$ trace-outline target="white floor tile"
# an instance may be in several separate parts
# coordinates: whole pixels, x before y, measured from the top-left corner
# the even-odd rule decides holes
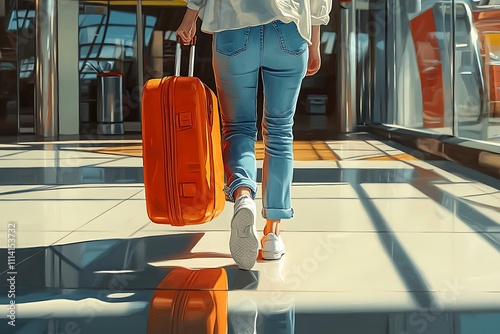
[[[337,169],[338,165],[336,161],[328,160],[320,160],[316,161],[294,161],[294,168],[297,169],[320,168],[331,169]],[[258,168],[262,168],[262,163],[260,167]]]
[[[13,241],[7,241],[7,237],[14,239],[15,249],[25,248],[40,247],[50,246],[71,232],[51,231],[44,231],[43,233],[31,231],[18,231],[15,233],[8,236],[7,231],[1,231],[0,233],[5,234],[0,239],[0,248],[7,248],[8,244]]]
[[[367,143],[374,146],[379,149],[385,151],[397,150],[397,148],[386,143],[374,140],[366,140],[366,144]],[[395,142],[394,145],[397,145]]]
[[[451,185],[438,185],[438,187],[455,197],[459,198],[462,203],[473,210],[477,211],[494,222],[497,222],[500,231],[500,197],[495,196],[496,192],[492,195],[488,194],[470,184],[453,184]],[[468,214],[466,213],[460,212],[457,214]]]
[[[135,232],[129,236],[132,238],[140,238],[144,237],[163,236],[188,233],[204,233],[207,231],[190,231],[183,228],[179,228],[176,230],[166,230],[162,229],[150,230],[145,230],[145,229]]]
[[[295,201],[295,199],[311,198],[324,199],[330,198],[332,199],[336,198],[343,199],[349,198],[352,199],[356,199],[358,198],[357,194],[354,190],[350,184],[346,183],[315,184],[293,183],[292,186],[292,197]]]
[[[53,186],[43,185],[4,185],[0,186],[0,200],[4,199],[5,198],[10,194],[12,193],[21,192],[25,194],[29,194],[32,191],[40,191],[40,190],[53,188]]]
[[[339,161],[340,168],[363,169],[413,169],[413,167],[404,162],[398,161]]]
[[[109,159],[83,158],[72,159],[68,158],[69,159],[5,159],[1,160],[0,164],[0,168],[24,168],[28,167],[35,168],[43,168],[62,167],[67,168],[88,166],[99,165],[109,161]]]
[[[143,140],[137,139],[114,139],[106,138],[108,139],[87,138],[82,140],[67,140],[55,141],[33,142],[22,142],[22,144],[29,145],[46,145],[55,144],[66,145],[75,144],[76,147],[80,147],[77,145],[100,144],[141,144]],[[99,137],[95,135],[89,135],[86,137],[94,137],[92,136]]]
[[[418,167],[427,171],[431,171],[440,176],[449,182],[459,183],[460,182],[471,182],[470,180],[466,179],[463,178],[452,173],[448,172],[433,165],[428,162],[419,160],[411,160],[407,162],[407,163],[412,166]]]
[[[386,198],[391,199],[396,198],[400,199],[407,198],[427,198],[427,196],[417,189],[410,184],[402,183],[365,183],[361,185],[362,187],[373,200],[377,198],[382,199]]]
[[[93,183],[95,184],[89,183],[81,184],[73,185],[75,184],[65,185],[57,185],[56,188],[59,189],[74,189],[75,187],[83,189],[86,188],[108,188],[112,189],[114,188],[118,189],[123,188],[133,188],[137,190],[139,192],[143,192],[144,186],[143,182],[137,183],[129,182],[131,183]]]
[[[145,191],[143,187],[143,185],[141,186],[143,189],[132,197],[131,198],[131,199],[138,200],[144,200],[145,202]]]
[[[143,162],[142,158],[136,157],[127,157],[125,158],[121,157],[118,159],[116,159],[112,161],[100,163],[97,167],[143,167]]]
[[[193,254],[192,258],[175,259],[150,263],[149,264],[154,266],[163,267],[182,267],[192,269],[217,268],[236,265],[233,259],[228,255],[224,257],[212,257],[207,260],[207,258],[197,258],[198,254]]]
[[[500,190],[492,187],[488,185],[476,182],[473,182],[472,185],[477,188],[484,192],[500,198]]]
[[[145,201],[138,199],[129,199],[112,208],[90,222],[78,229],[78,231],[136,231],[142,227],[150,221],[147,215]]]
[[[284,258],[284,267],[282,271],[283,277],[289,288],[304,291],[403,291],[407,290],[396,271],[392,260],[388,257],[381,244],[378,236],[374,233],[302,233],[286,232],[281,235],[287,247],[287,252]],[[259,290],[273,290],[275,282],[270,279],[266,282],[264,279],[259,286]],[[265,268],[269,263],[262,261],[256,269],[267,270],[267,275],[276,277],[273,268]]]
[[[430,199],[373,199],[371,200],[391,230],[401,232],[472,232],[472,230],[461,220],[448,210]]]
[[[358,199],[294,199],[292,203],[294,210],[294,219],[282,221],[280,228],[284,231],[374,231],[374,227],[368,214]],[[259,225],[262,229],[265,223],[264,219],[260,218],[261,223]]]
[[[436,187],[451,194],[456,197],[461,197],[466,198],[470,197],[471,201],[475,197],[481,195],[488,195],[498,193],[500,193],[500,191],[496,190],[492,190],[492,192],[488,192],[476,186],[476,183],[468,182],[470,183],[466,183],[440,184],[436,184]],[[500,199],[498,199],[498,203],[500,207]],[[491,198],[494,200],[494,197]]]
[[[396,234],[421,273],[425,275],[432,290],[437,291],[443,291],[453,285],[458,293],[475,291],[480,292],[500,292],[500,254],[498,246],[494,247],[478,234],[474,233],[411,233],[401,234]]]
[[[105,150],[110,148],[110,146],[104,146],[106,145],[100,146],[99,146],[95,145],[97,146],[91,146],[77,147],[67,146],[60,149],[62,150],[64,150],[79,151],[89,152],[98,153],[94,151],[103,150]]]
[[[380,157],[386,157],[387,155],[380,151],[376,151],[370,150],[371,151],[361,150],[335,150],[335,153],[339,156],[342,161],[351,160],[355,161],[356,160],[361,160],[369,158]]]
[[[60,245],[76,243],[91,241],[99,240],[118,239],[130,239],[130,231],[126,231],[122,230],[123,231],[103,231],[99,232],[85,231],[76,231],[72,232],[60,240],[59,240],[53,245]]]
[[[95,185],[76,185],[60,187],[53,187],[46,189],[41,189],[37,191],[33,191],[28,193],[19,193],[1,196],[1,199],[17,200],[45,200],[49,201],[58,200],[83,200],[122,200],[127,199],[141,191],[140,188],[130,187],[102,187],[102,185],[97,184]]]
[[[29,146],[30,145],[21,144],[23,145],[19,144],[0,144],[0,149],[7,148],[28,148]]]
[[[3,164],[3,160],[6,159],[15,159],[22,153],[26,152],[26,150],[4,150],[0,148],[0,166],[4,165]]]
[[[50,201],[39,200],[35,201],[0,201],[0,211],[5,222],[12,221],[18,223],[18,231],[73,231],[89,221],[95,218],[107,210],[119,203],[119,201],[104,200],[94,201],[84,201],[70,200]],[[7,230],[7,224],[0,224],[0,231]]]
[[[101,154],[89,152],[76,151],[68,150],[32,150],[26,151],[14,157],[17,159],[71,159],[78,160],[87,158],[100,159],[107,159],[105,158],[113,159],[117,159],[116,155]]]
[[[362,150],[375,151],[379,151],[379,149],[363,141],[326,141],[326,143],[331,149],[335,151],[340,150]]]
[[[391,155],[396,155],[407,154],[411,155],[412,151],[409,152],[409,153],[390,147],[386,147],[386,148],[378,146],[376,147],[380,149],[385,153],[388,153],[386,154],[393,156]]]
[[[419,167],[419,169],[422,169],[427,171],[431,171],[437,169],[439,169],[428,162],[420,160],[412,160],[407,163],[413,166]]]
[[[487,217],[491,220],[499,224],[498,226],[500,227],[500,198],[495,196],[489,195],[482,195],[480,196],[465,197],[464,200],[467,205],[476,210]]]

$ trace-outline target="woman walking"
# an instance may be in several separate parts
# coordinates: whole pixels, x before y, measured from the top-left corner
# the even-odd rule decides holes
[[[257,172],[254,148],[257,137],[257,90],[260,70],[262,74],[264,98],[264,109],[262,130],[265,152],[262,176],[262,215],[266,222],[261,241],[263,259],[280,259],[285,254],[285,246],[280,236],[280,224],[282,220],[292,218],[294,213],[291,204],[291,186],[293,174],[293,121],[302,79],[307,75],[313,75],[320,69],[320,25],[328,24],[332,0],[188,0],[187,9],[183,20],[176,33],[184,44],[188,44],[195,34],[197,17],[202,19],[201,31],[213,34],[213,66],[222,121],[222,139],[226,186],[225,191],[230,201],[235,203],[231,226],[230,249],[233,258],[240,268],[248,270],[253,267],[258,255],[259,244],[256,229],[256,208],[254,200],[257,189],[256,178]]]

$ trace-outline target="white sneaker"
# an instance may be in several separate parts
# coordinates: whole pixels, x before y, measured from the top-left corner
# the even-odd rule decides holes
[[[267,235],[263,236],[261,240],[262,248],[262,253],[263,259],[268,260],[276,260],[281,258],[285,253],[285,246],[280,236],[273,233],[268,233]]]
[[[256,206],[254,200],[248,196],[240,196],[236,202],[234,208],[234,213],[231,222],[230,251],[233,258],[236,263],[241,269],[250,270],[255,264],[258,254],[259,245],[255,223],[256,217]]]

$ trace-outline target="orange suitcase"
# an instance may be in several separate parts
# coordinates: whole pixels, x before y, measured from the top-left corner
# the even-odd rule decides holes
[[[142,135],[144,180],[147,212],[152,222],[179,226],[204,223],[213,219],[224,209],[225,202],[224,185],[224,176],[221,145],[220,125],[217,100],[212,90],[193,75],[195,45],[191,45],[188,77],[179,76],[181,53],[181,44],[177,43],[175,59],[175,75],[159,79],[148,80],[143,88],[142,107]]]
[[[226,271],[222,268],[215,268],[196,270],[192,270],[184,268],[176,268],[165,277],[154,292],[150,302],[147,330],[147,334],[227,334],[227,315],[228,283]]]

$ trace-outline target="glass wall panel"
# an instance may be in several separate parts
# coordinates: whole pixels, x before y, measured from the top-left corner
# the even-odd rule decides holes
[[[387,102],[386,85],[388,78],[387,67],[390,62],[386,62],[386,49],[388,45],[387,32],[388,19],[385,1],[381,0],[375,1],[366,1],[362,0],[356,2],[356,33],[357,43],[356,47],[357,57],[356,74],[357,72],[357,92],[358,102],[357,109],[358,113],[357,116],[358,124],[368,124],[374,122],[386,122],[387,116]]]
[[[79,19],[79,56],[80,94],[80,129],[86,133],[95,131],[97,126],[97,77],[99,72],[112,72],[123,76],[123,110],[125,122],[140,122],[140,91],[142,87],[138,81],[137,10],[136,1],[90,1],[80,0]],[[151,18],[147,18],[145,22],[150,29],[152,24]]]
[[[35,125],[34,123],[35,107],[35,82],[36,50],[36,33],[35,0],[18,0],[18,10],[10,15],[9,29],[17,29],[17,54],[18,68],[19,122],[20,132],[24,132],[33,133]]]
[[[463,1],[457,1],[455,7],[455,52],[456,56],[455,65],[455,106],[457,122],[457,136],[465,138],[485,140],[492,142],[500,143],[500,0]]]
[[[17,57],[17,24],[11,24],[11,18],[13,14],[17,12],[17,2],[0,2],[0,32],[0,134],[16,134],[18,126],[18,114],[17,110],[18,96],[17,82],[18,78],[17,70],[18,66]]]
[[[358,62],[357,67],[358,83],[358,108],[361,123],[381,123],[433,133],[445,134],[461,138],[500,143],[500,78],[500,34],[500,0],[421,0],[411,1],[391,0],[387,1],[373,0],[357,0],[358,14],[357,21]]]
[[[35,86],[35,39],[36,35],[35,24],[35,7],[34,0],[28,1],[6,1],[0,2],[0,39],[0,134],[17,134],[19,128],[25,132],[33,132],[34,128]]]
[[[450,19],[452,14],[452,1],[419,0],[411,1],[390,0],[386,2],[386,9],[388,22],[387,29],[386,61],[387,65],[387,115],[386,119],[382,116],[374,121],[396,125],[419,130],[452,135],[454,122],[453,112],[452,67],[453,54],[452,49],[452,23]]]

